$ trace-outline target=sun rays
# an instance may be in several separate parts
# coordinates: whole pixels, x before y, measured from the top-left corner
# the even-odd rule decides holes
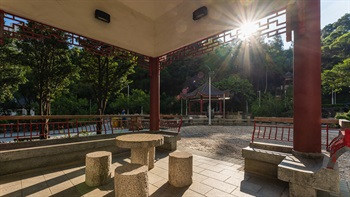
[[[257,25],[251,22],[245,22],[247,23],[243,23],[240,28],[240,35],[239,37],[242,41],[249,40],[251,36],[253,36],[256,32],[257,34],[258,29]]]

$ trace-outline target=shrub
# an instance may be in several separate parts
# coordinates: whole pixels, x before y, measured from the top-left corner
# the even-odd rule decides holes
[[[338,119],[345,119],[350,120],[350,109],[348,112],[340,113],[336,113],[336,114],[335,118]]]
[[[276,117],[292,117],[293,115],[293,109],[292,105],[293,103],[291,99],[284,99],[278,98],[268,93],[269,94],[264,94],[261,100],[260,107],[258,99],[253,102],[252,107],[252,112],[253,116]]]

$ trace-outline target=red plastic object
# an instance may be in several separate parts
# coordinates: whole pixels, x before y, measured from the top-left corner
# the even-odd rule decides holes
[[[345,131],[340,131],[338,136],[332,140],[327,150],[330,152],[330,158],[327,168],[333,169],[334,165],[339,157],[344,153],[350,150],[350,129],[345,129]]]

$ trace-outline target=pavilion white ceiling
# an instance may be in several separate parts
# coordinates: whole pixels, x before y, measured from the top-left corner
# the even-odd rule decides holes
[[[287,4],[288,0],[0,0],[0,9],[6,12],[43,23],[55,27],[104,42],[151,57],[157,57],[174,50],[229,29],[238,27],[244,18],[261,18],[274,10],[279,9]],[[192,12],[202,6],[208,6],[208,16],[196,21],[192,21]],[[108,13],[111,15],[111,22],[108,24],[94,18],[94,13],[95,9],[99,9]],[[250,3],[248,6],[244,5]]]

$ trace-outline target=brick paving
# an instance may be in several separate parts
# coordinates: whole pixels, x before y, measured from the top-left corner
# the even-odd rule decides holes
[[[157,150],[155,167],[148,172],[149,180],[149,191],[151,197],[168,197],[186,196],[190,197],[201,196],[262,196],[270,197],[277,196],[288,196],[287,184],[279,181],[269,180],[255,177],[244,173],[242,165],[242,161],[232,162],[219,160],[195,154],[193,155],[194,161],[193,184],[188,187],[180,188],[172,187],[168,182],[168,156],[169,152]],[[0,177],[0,195],[12,197],[15,196],[114,196],[114,192],[113,177],[108,184],[98,187],[89,187],[84,183],[85,179],[85,168],[84,164],[52,167],[13,174]],[[130,162],[128,154],[113,156],[113,161],[112,168],[125,164]]]
[[[244,160],[225,156],[218,154],[191,149],[190,147],[179,147],[180,150],[189,152],[193,154],[193,183],[188,187],[176,188],[168,184],[168,156],[169,152],[156,150],[156,158],[155,167],[148,172],[149,184],[149,192],[151,197],[176,197],[180,196],[189,197],[243,197],[248,196],[271,197],[287,197],[289,192],[287,183],[281,181],[268,179],[251,175],[244,172]],[[89,187],[84,183],[85,179],[85,168],[84,163],[61,166],[55,166],[8,175],[4,176],[0,176],[0,196],[7,196],[11,197],[16,196],[62,196],[66,197],[83,196],[114,196],[114,187],[113,174],[109,183],[103,186],[97,187]],[[114,155],[111,168],[115,169],[117,166],[124,165],[130,162],[129,153]],[[350,183],[342,180],[341,185],[341,197],[350,197]],[[195,134],[207,138],[211,136],[197,132]],[[328,196],[327,194],[319,193],[319,197]],[[193,137],[189,134],[186,134],[182,137]]]

